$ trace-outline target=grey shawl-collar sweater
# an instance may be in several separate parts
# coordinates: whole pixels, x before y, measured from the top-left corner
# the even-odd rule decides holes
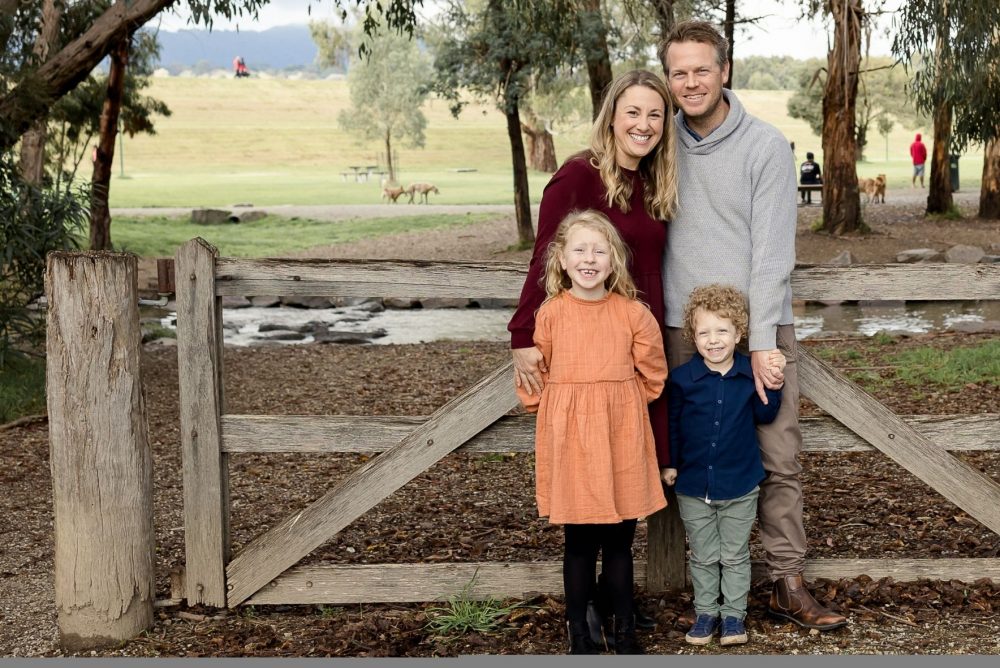
[[[776,348],[776,326],[792,323],[790,273],[794,267],[797,208],[797,191],[794,158],[787,139],[774,127],[746,113],[735,94],[726,90],[722,92],[731,107],[724,123],[700,141],[687,130],[682,110],[675,115],[679,177],[679,201],[676,214],[668,226],[668,245],[663,259],[667,326],[682,327],[684,306],[693,288],[710,283],[732,284],[748,296],[750,317],[750,350],[770,350]]]

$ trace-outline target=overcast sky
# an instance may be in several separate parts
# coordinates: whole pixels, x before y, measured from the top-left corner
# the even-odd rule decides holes
[[[808,20],[799,18],[799,3],[789,0],[739,0],[738,8],[744,17],[765,17],[758,25],[736,34],[736,58],[754,55],[790,55],[798,58],[825,57],[828,49],[828,28],[822,21]],[[220,20],[215,23],[216,30],[232,30],[239,26],[239,30],[261,30],[282,25],[307,23],[310,19],[326,20],[333,16],[333,1],[325,0],[272,0],[259,11],[259,21],[254,22],[245,18],[234,22]],[[871,55],[889,55],[891,40],[884,36],[884,28],[890,26],[891,19],[883,17],[873,35]],[[161,29],[178,30],[187,27],[188,12],[184,11],[176,15],[166,12],[161,15]],[[430,7],[434,0],[425,0],[425,5]],[[889,6],[897,6],[897,2],[890,0]],[[311,16],[308,9],[311,3],[312,9]]]

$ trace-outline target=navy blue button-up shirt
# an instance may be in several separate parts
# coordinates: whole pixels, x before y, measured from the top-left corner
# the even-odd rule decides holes
[[[748,493],[764,479],[765,475],[761,460],[755,425],[771,423],[780,409],[781,390],[766,390],[769,403],[765,406],[757,396],[749,357],[736,351],[732,368],[724,376],[709,369],[700,355],[695,354],[690,361],[671,371],[668,380],[668,394],[671,467],[677,469],[676,492],[686,495],[711,500],[735,499]]]

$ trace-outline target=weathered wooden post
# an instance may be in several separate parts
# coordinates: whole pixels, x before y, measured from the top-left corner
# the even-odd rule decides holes
[[[225,608],[227,599],[226,565],[229,560],[229,495],[227,455],[221,449],[221,418],[224,408],[222,376],[222,319],[221,298],[216,295],[215,262],[218,250],[198,237],[177,249],[175,264],[175,281],[177,308],[178,364],[181,438],[183,466],[185,541],[185,597],[190,605],[199,604]]]
[[[137,297],[137,259],[134,255],[103,252],[59,252],[48,255],[46,281],[48,308],[47,335],[47,397],[55,527],[55,599],[62,645],[70,651],[119,644],[151,626],[154,589],[154,543],[152,497],[152,466],[140,372],[140,334]]]
[[[684,589],[687,583],[686,548],[684,527],[679,515],[676,494],[672,489],[666,491],[669,506],[647,518],[647,556],[646,587],[650,592],[675,591]]]

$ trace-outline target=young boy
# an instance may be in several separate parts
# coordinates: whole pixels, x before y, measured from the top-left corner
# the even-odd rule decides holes
[[[743,644],[749,640],[744,624],[751,572],[748,539],[757,511],[758,485],[765,477],[754,425],[772,422],[780,410],[781,390],[766,390],[766,405],[757,394],[749,357],[736,351],[736,346],[748,333],[748,312],[744,296],[734,287],[715,284],[694,289],[684,310],[684,336],[693,342],[697,351],[690,361],[671,372],[669,379],[670,467],[660,471],[663,482],[676,487],[679,511],[687,532],[691,554],[690,567],[694,588],[697,619],[685,638],[689,644],[701,645],[709,643],[721,625],[721,645]],[[774,374],[782,378],[785,358],[777,350],[768,360]]]

